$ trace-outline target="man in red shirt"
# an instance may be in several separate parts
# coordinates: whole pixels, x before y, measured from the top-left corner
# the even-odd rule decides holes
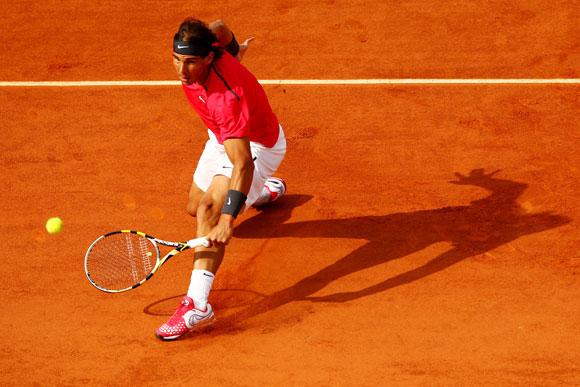
[[[180,26],[173,43],[173,61],[187,99],[207,127],[209,136],[195,172],[189,195],[188,212],[197,218],[197,237],[206,236],[212,247],[196,249],[192,274],[188,291],[174,315],[156,331],[156,335],[163,340],[172,340],[210,323],[214,318],[212,307],[207,301],[214,277],[223,259],[225,247],[232,237],[235,217],[247,207],[260,205],[277,199],[285,193],[286,187],[283,180],[272,176],[282,161],[286,150],[286,141],[284,133],[268,102],[265,92],[257,80],[240,62],[249,43],[250,39],[239,45],[234,35],[222,21],[216,21],[208,26],[196,19],[188,18]]]

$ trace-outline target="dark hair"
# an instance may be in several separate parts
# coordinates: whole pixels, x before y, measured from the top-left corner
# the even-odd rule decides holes
[[[219,46],[217,37],[209,28],[205,23],[197,19],[191,17],[184,20],[181,24],[178,31],[179,40],[185,42],[192,43],[197,46],[202,47],[207,47],[209,51],[214,53],[214,61],[220,58],[223,54],[223,48]]]

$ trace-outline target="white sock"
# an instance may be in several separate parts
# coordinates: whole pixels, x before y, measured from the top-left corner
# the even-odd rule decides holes
[[[208,298],[214,279],[214,274],[206,270],[193,269],[192,273],[189,288],[187,294],[194,302],[197,309],[204,310],[206,309]]]

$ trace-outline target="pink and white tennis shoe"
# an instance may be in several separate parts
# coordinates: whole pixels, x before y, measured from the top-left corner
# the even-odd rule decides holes
[[[260,197],[254,205],[256,207],[267,204],[271,203],[279,199],[285,194],[286,190],[286,184],[284,180],[280,178],[274,177],[269,177],[265,182],[263,191]]]
[[[285,194],[286,190],[286,184],[284,180],[280,178],[274,177],[270,177],[265,181],[264,186],[270,193],[270,198],[269,203],[277,200]]]
[[[163,340],[175,340],[187,333],[201,329],[210,325],[216,320],[211,305],[207,303],[206,310],[201,310],[196,308],[193,300],[190,297],[186,296],[182,299],[181,304],[169,320],[155,331],[156,336]]]

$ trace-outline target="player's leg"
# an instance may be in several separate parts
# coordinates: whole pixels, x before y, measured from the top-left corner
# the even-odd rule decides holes
[[[214,134],[208,130],[208,136],[209,138],[199,159],[194,174],[192,183],[189,191],[187,207],[187,211],[191,216],[196,217],[198,208],[202,198],[208,190],[213,180],[214,176],[220,174],[220,169],[225,152],[223,146],[218,143]]]
[[[222,246],[209,248],[198,248],[194,254],[194,265],[187,294],[182,300],[179,308],[169,320],[156,330],[156,335],[163,340],[174,340],[193,330],[197,330],[213,322],[215,318],[211,305],[207,302],[213,283],[214,277],[223,259],[225,248]],[[197,199],[198,191],[193,183],[192,190],[194,195],[193,200],[197,200],[197,235],[201,236],[205,235],[217,224],[229,185],[229,177],[219,175],[214,177],[207,190]]]
[[[199,188],[195,182],[192,182],[189,192],[188,199],[187,207],[186,209],[189,215],[193,217],[197,217],[197,210],[202,198],[205,193],[201,188]]]
[[[256,157],[255,162],[254,179],[251,191],[248,197],[252,206],[257,207],[270,203],[279,199],[286,193],[286,184],[284,180],[278,177],[272,177],[279,167],[285,155],[286,149],[286,141],[283,129],[280,127],[278,142],[271,148],[266,148],[257,144],[251,144],[252,148],[252,154]]]
[[[193,178],[188,197],[187,212],[191,215],[197,217],[199,208],[203,202],[204,208],[208,207],[207,200],[215,195],[212,185],[214,177],[219,172],[218,168],[223,165],[222,161],[225,154],[223,146],[219,145],[214,135],[208,130],[209,138],[199,159]],[[156,336],[164,340],[173,340],[178,338],[192,330],[202,327],[213,321],[214,317],[211,305],[207,304],[201,308],[203,302],[199,301],[197,306],[192,298],[186,295],[182,300],[179,307],[170,319],[155,331]],[[219,266],[221,258],[212,261],[207,257],[198,264],[201,270],[195,270],[195,262],[190,284],[199,284],[202,294],[209,293],[213,280],[213,274]],[[212,216],[204,210],[202,215],[204,222],[198,220],[198,224],[202,224]],[[213,257],[223,257],[223,252],[218,252]]]
[[[229,188],[230,178],[222,175],[216,175],[213,179],[211,185],[202,197],[197,208],[197,236],[200,237],[207,235],[217,224],[221,215],[221,210]],[[215,274],[219,268],[225,251],[223,246],[218,247],[202,248],[196,249],[194,265],[194,269],[205,270]]]

